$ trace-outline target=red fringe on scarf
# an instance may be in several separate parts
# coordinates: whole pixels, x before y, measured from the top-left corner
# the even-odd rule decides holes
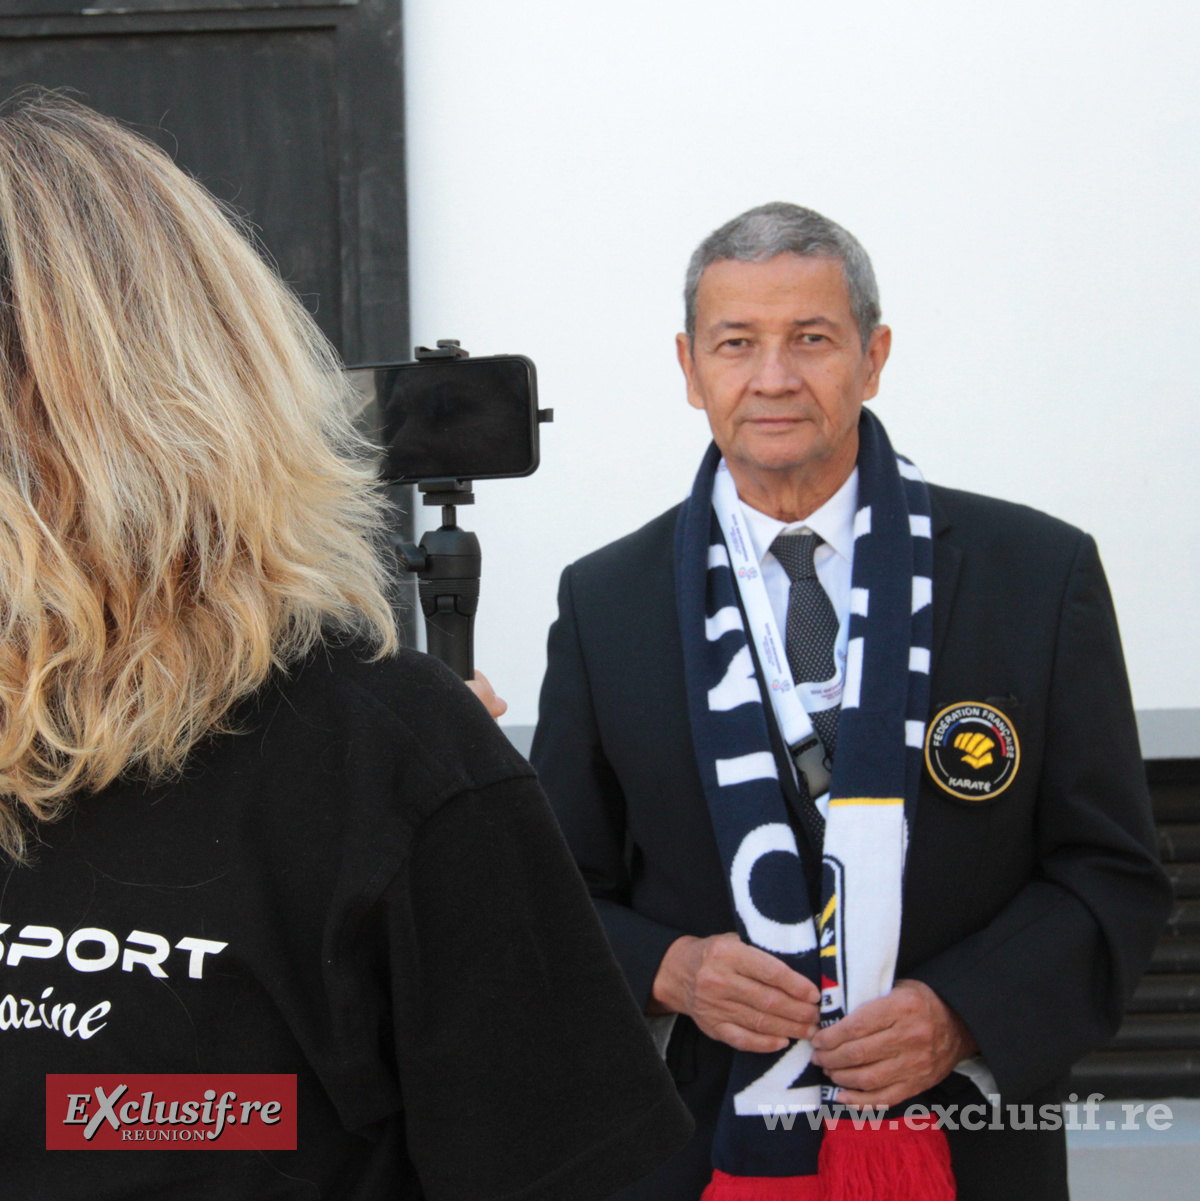
[[[866,1125],[857,1130],[846,1117],[826,1125],[819,1157],[818,1175],[784,1177],[740,1177],[716,1170],[700,1201],[955,1201],[956,1191],[946,1134],[930,1125],[913,1128],[900,1119],[893,1128],[889,1119],[874,1129]]]

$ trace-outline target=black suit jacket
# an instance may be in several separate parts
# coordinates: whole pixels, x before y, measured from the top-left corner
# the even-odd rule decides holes
[[[907,859],[897,975],[924,980],[960,1015],[974,1035],[1006,1101],[1051,1102],[1073,1062],[1113,1035],[1169,908],[1169,890],[1156,858],[1154,830],[1114,611],[1094,542],[1079,530],[1025,507],[931,485],[934,541],[934,636],[930,716],[959,701],[990,701],[1012,720],[1020,742],[1020,765],[1010,786],[991,802],[960,802],[923,777]],[[631,987],[643,1007],[665,950],[681,934],[705,936],[737,929],[695,759],[686,702],[673,573],[674,508],[631,535],[579,560],[563,573],[532,756]],[[960,1199],[1066,1197],[1064,1138],[988,1131],[950,1136]],[[707,1178],[709,1145],[730,1054],[681,1018],[667,1058],[699,1124],[694,1144],[631,1197],[694,1201]]]

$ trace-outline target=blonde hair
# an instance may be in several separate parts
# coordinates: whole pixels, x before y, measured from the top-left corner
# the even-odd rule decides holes
[[[228,727],[231,706],[311,650],[329,630],[351,631],[383,655],[398,643],[376,546],[382,506],[350,417],[351,394],[334,352],[300,303],[261,259],[230,215],[153,144],[70,100],[34,93],[0,114],[0,851],[22,858],[28,821],[60,817],[74,792],[100,788],[126,773],[157,780],[177,772],[200,737]]]

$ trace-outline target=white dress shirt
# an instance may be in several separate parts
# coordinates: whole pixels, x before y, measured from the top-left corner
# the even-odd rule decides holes
[[[846,481],[828,501],[801,522],[784,523],[740,501],[780,636],[786,636],[788,602],[791,583],[782,565],[768,548],[780,534],[814,533],[824,540],[814,552],[814,565],[818,579],[831,601],[839,626],[835,650],[838,667],[844,672],[848,635],[854,542],[854,522],[858,498],[858,470],[856,466]]]

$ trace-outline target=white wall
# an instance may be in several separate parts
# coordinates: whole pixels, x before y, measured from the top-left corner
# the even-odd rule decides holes
[[[543,405],[556,408],[556,424],[543,428],[543,467],[532,479],[481,484],[467,524],[481,535],[485,559],[477,659],[512,705],[506,722],[533,722],[558,573],[566,562],[638,526],[685,495],[706,439],[703,416],[687,408],[673,353],[683,269],[694,244],[726,218],[765,200],[786,199],[817,208],[851,229],[872,253],[896,344],[875,411],[931,480],[1029,502],[1095,533],[1114,587],[1138,708],[1200,707],[1200,440],[1195,333],[1200,315],[1200,92],[1196,68],[1200,10],[1193,0],[967,2],[716,0],[405,0],[414,340],[459,337],[472,353],[525,352],[537,361]]]

